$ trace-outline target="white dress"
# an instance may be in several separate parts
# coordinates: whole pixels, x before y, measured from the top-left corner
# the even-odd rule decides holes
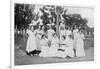
[[[79,34],[78,29],[74,29],[76,30],[73,30],[74,42],[74,50],[76,47],[76,43],[78,42],[76,42],[79,36],[78,32]]]
[[[65,36],[66,34],[66,30],[60,30],[60,40],[64,34]]]
[[[66,40],[60,40],[60,48],[58,48],[63,50],[65,51],[60,51],[58,50],[56,54],[57,57],[60,57],[65,58],[67,55],[66,51],[65,53],[66,47]]]
[[[59,39],[58,38],[54,38],[53,36],[51,43],[51,47],[50,45],[49,52],[48,53],[49,57],[55,57],[58,49],[59,47]]]
[[[83,38],[84,40],[84,35],[83,34],[79,34],[79,36],[77,40],[76,47],[76,55],[77,57],[81,57],[85,56],[84,43]]]
[[[70,38],[66,38],[67,47],[66,47],[65,51],[66,55],[70,57],[74,57],[74,53],[73,46],[74,40],[73,40]]]
[[[49,29],[48,32],[48,40],[50,40],[51,41],[53,37],[53,35],[55,32],[53,29]]]
[[[78,37],[77,38],[79,31],[78,33],[78,29],[74,29],[76,30],[73,30],[74,39],[76,40]]]
[[[41,49],[41,53],[38,55],[41,57],[48,57],[48,53],[49,49],[47,42],[48,44],[48,40],[47,39],[43,39],[40,41]]]
[[[36,40],[35,33],[30,30],[27,30],[27,32],[29,36],[27,42],[26,51],[29,52],[33,51],[33,50],[37,49]]]
[[[41,50],[40,41],[41,37],[43,33],[41,30],[35,30],[36,37],[37,49],[37,50]]]
[[[71,30],[66,30],[66,36],[67,36],[72,34]]]
[[[61,27],[65,28],[65,26],[62,22],[59,27],[60,30]]]
[[[73,44],[73,40],[69,38],[67,38],[60,43],[65,45],[62,45],[60,49],[63,49],[65,51],[58,51],[57,56],[60,57],[64,58],[68,56],[70,57],[74,57]]]

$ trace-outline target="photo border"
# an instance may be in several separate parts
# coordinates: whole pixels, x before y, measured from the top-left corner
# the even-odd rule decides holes
[[[83,8],[90,8],[94,9],[95,12],[95,6],[90,5],[92,6],[88,5],[90,6],[86,5],[70,5],[66,4],[68,5],[64,4],[53,3],[49,4],[51,3],[43,3],[45,2],[41,3],[34,2],[31,0],[26,1],[22,0],[24,1],[20,0],[22,1],[18,0],[14,0],[10,1],[10,68],[13,69],[18,69],[16,68],[20,69],[24,68],[24,69],[32,67],[38,67],[39,66],[40,68],[41,64],[40,64],[32,65],[34,64],[30,65],[23,65],[15,66],[14,63],[15,63],[14,60],[14,52],[15,54],[14,47],[14,5],[15,3],[24,4],[22,3],[26,4],[30,4],[43,5],[50,5],[63,6],[73,7],[77,7],[80,8],[78,7]],[[79,63],[87,64],[87,62],[94,62],[92,61],[86,61],[84,62],[80,62],[76,63],[76,62],[72,64],[74,64],[81,64]],[[63,64],[67,64],[65,63],[53,63],[53,65],[59,64],[57,65]],[[50,64],[42,64],[43,66],[47,66]],[[70,64],[69,61],[67,65],[71,64],[73,63],[71,62]],[[52,66],[51,63],[50,66]],[[95,18],[94,17],[94,19],[95,19]],[[95,58],[95,55],[94,56]]]

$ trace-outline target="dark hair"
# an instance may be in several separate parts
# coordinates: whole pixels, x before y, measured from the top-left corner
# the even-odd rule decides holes
[[[64,30],[63,26],[62,28],[61,26],[60,29],[61,31],[63,29]]]
[[[54,33],[53,36],[57,35],[57,33]]]
[[[67,38],[63,35],[62,37],[65,39]]]
[[[47,36],[43,34],[41,38],[45,37]]]
[[[84,32],[84,28],[80,28],[79,30],[80,32]]]
[[[68,29],[68,26],[65,26],[65,29]]]
[[[74,36],[72,35],[68,35],[68,37],[71,37],[69,38],[74,39]]]

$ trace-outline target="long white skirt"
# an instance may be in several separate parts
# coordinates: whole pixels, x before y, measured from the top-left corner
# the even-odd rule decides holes
[[[58,50],[56,54],[56,57],[60,57],[65,58],[67,54],[66,55],[65,50],[66,49],[65,45],[63,45],[59,48],[63,50],[64,50],[64,51],[60,51]]]
[[[75,50],[76,48],[77,40],[75,38],[73,44],[74,42],[73,47]]]
[[[41,50],[40,41],[39,37],[36,37],[36,40],[37,50]]]
[[[53,37],[52,35],[48,35],[48,40],[51,41]]]
[[[74,57],[74,51],[72,47],[66,47],[65,51],[66,55],[66,56],[73,57]]]
[[[27,42],[26,51],[29,52],[33,51],[33,50],[37,49],[36,40],[35,36],[29,36]]]
[[[76,45],[76,55],[77,57],[81,57],[85,56],[84,43],[85,42],[81,39],[78,39]]]
[[[60,57],[64,58],[68,56],[70,57],[74,57],[74,54],[73,47],[65,47],[65,50],[64,48],[65,51],[58,51],[56,55],[58,56],[56,57]]]
[[[49,55],[48,56],[49,47],[45,46],[42,46],[41,49],[41,53],[38,55],[41,57],[48,57]]]
[[[50,51],[48,53],[49,57],[55,57],[58,49],[58,44],[54,43],[52,43],[51,46],[48,51]]]

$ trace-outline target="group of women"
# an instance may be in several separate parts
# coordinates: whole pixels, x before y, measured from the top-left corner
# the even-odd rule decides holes
[[[84,43],[84,38],[85,40],[83,32],[80,28],[80,30],[77,28],[76,28],[72,30],[69,28],[65,29],[64,27],[60,27],[59,32],[60,36],[59,37],[57,33],[56,35],[56,32],[50,27],[52,26],[50,26],[46,33],[45,33],[43,29],[40,29],[40,26],[39,29],[33,30],[33,27],[31,27],[31,28],[27,30],[27,32],[29,36],[27,42],[26,49],[27,53],[29,53],[35,50],[37,50],[41,51],[38,55],[41,57],[60,57],[64,58],[69,57],[83,57],[85,56]]]

